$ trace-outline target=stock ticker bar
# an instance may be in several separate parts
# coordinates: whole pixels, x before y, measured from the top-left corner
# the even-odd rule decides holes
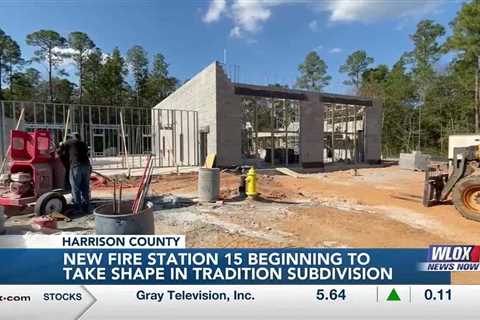
[[[478,316],[477,302],[480,295],[480,288],[476,286],[447,286],[435,285],[427,286],[383,285],[379,286],[371,285],[324,286],[310,285],[188,285],[161,285],[136,286],[128,285],[48,286],[22,285],[18,286],[5,285],[0,287],[0,313],[7,318],[20,318],[51,319],[53,314],[62,319],[78,319],[121,318],[125,319],[166,318],[224,319],[229,318],[268,319],[294,319],[331,318],[347,318],[360,317],[385,319],[390,317],[403,318],[422,318],[451,319],[456,317],[471,318]]]
[[[478,317],[477,303],[480,293],[480,286],[451,285],[450,265],[478,265],[478,246],[433,246],[423,249],[338,249],[334,248],[242,249],[186,249],[183,237],[165,236],[161,239],[141,239],[142,236],[129,236],[124,239],[105,239],[95,235],[95,240],[69,241],[49,236],[48,245],[23,248],[4,241],[0,254],[0,314],[8,318],[29,318],[51,319],[52,315],[64,319],[89,319],[118,318],[131,319],[154,318],[222,319],[231,318],[266,319],[293,318],[297,319],[362,317],[383,319],[394,316],[404,318],[434,318]],[[140,240],[150,244],[142,248],[135,247]],[[129,243],[129,247],[115,246],[118,241]]]

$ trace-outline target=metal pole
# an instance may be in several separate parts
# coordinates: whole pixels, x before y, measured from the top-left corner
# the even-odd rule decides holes
[[[335,114],[336,104],[333,104],[330,106],[331,110],[331,115],[332,119],[331,128],[331,144],[332,154],[331,161],[332,163],[335,162]]]
[[[353,131],[354,147],[353,145],[354,151],[354,163],[356,164],[358,160],[357,140],[358,139],[357,124],[357,118],[358,106],[356,105],[354,105],[353,109],[354,113],[353,126],[354,126]]]
[[[348,143],[347,145],[348,139],[348,120],[349,114],[348,105],[344,105],[344,115],[343,115],[345,118],[345,131],[344,146],[344,150],[345,154],[344,159],[345,163],[347,162],[348,152]]]
[[[284,118],[285,136],[285,164],[288,168],[289,163],[288,160],[289,153],[288,134],[288,125],[287,110],[286,101],[287,100],[283,99],[283,108]]]
[[[0,173],[3,173],[6,165],[7,159],[11,149],[11,145],[10,143],[5,154],[5,156],[2,162],[2,165],[0,169]],[[15,130],[18,130],[23,119],[24,115],[24,112],[25,110],[23,106],[16,125]]]
[[[128,156],[128,152],[127,148],[125,135],[123,117],[121,109],[119,113],[121,129],[122,138],[124,149],[124,154],[127,167],[128,171],[128,176],[129,178],[130,174],[131,171]]]
[[[424,107],[419,105],[418,108],[418,140],[417,151],[421,151],[421,108]],[[422,100],[423,106],[425,103],[425,93],[422,89],[421,97],[422,95]]]
[[[480,128],[479,120],[480,114],[479,116],[480,110],[479,111],[480,106],[480,90],[479,86],[480,62],[480,56],[478,56],[477,67],[475,74],[475,132],[479,134]]]
[[[275,114],[274,115],[275,109],[274,101],[273,97],[271,100],[270,119],[270,124],[271,144],[271,166],[274,166],[275,144],[274,132],[274,128]],[[267,100],[270,101],[270,100],[271,99]]]

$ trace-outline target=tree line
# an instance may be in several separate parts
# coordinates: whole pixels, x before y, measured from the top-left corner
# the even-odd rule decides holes
[[[436,155],[445,155],[448,150],[448,136],[452,134],[479,133],[479,102],[480,36],[480,0],[474,0],[464,4],[450,24],[451,36],[445,37],[447,28],[430,19],[422,20],[417,24],[415,33],[410,35],[412,50],[402,54],[397,62],[391,67],[384,64],[374,65],[374,59],[363,50],[354,51],[338,71],[347,75],[348,79],[345,84],[350,85],[356,94],[380,99],[383,103],[383,121],[382,152],[384,157],[397,156],[401,152],[417,150]],[[297,80],[296,87],[309,90],[320,91],[328,84],[331,78],[327,72],[327,65],[316,52],[310,52],[298,67],[300,75]],[[445,66],[439,64],[440,59],[447,54],[451,61]]]
[[[444,155],[447,151],[449,134],[480,132],[480,120],[478,82],[480,62],[480,0],[473,0],[463,5],[449,26],[452,35],[445,37],[447,28],[430,19],[420,21],[410,39],[413,49],[403,53],[391,67],[384,64],[374,65],[375,61],[363,50],[354,51],[338,70],[349,78],[345,82],[357,94],[381,100],[383,104],[382,139],[383,157],[396,156],[401,152],[420,150],[427,153]],[[72,32],[65,37],[52,30],[39,30],[26,36],[26,44],[35,47],[33,57],[25,59],[17,42],[0,29],[0,99],[107,105],[124,105],[142,107],[152,107],[166,97],[178,87],[179,81],[169,74],[168,65],[164,56],[157,52],[150,62],[149,55],[143,47],[136,45],[129,49],[124,56],[117,47],[110,53],[103,52],[85,32]],[[298,66],[299,75],[295,87],[308,90],[321,91],[332,80],[327,71],[327,65],[314,50],[307,55],[304,62]],[[73,84],[63,68],[65,59],[71,59],[75,65],[78,82]],[[40,71],[32,67],[31,62],[39,62],[46,66],[47,79],[42,79]],[[439,66],[440,59],[446,55],[451,59],[447,66]],[[132,85],[126,80],[129,74],[133,80]],[[288,87],[280,83],[274,86]]]
[[[174,77],[170,76],[166,59],[161,53],[154,54],[151,61],[147,52],[144,48],[138,45],[132,46],[123,57],[118,48],[114,48],[111,53],[106,53],[96,46],[94,42],[85,32],[71,32],[65,37],[53,30],[40,30],[27,35],[25,40],[26,44],[35,48],[33,55],[30,59],[23,58],[19,44],[0,28],[0,100],[13,100],[104,105],[125,105],[141,107],[151,107],[162,100],[177,88],[179,81]],[[74,64],[78,83],[73,83],[64,68],[67,59]],[[37,62],[46,66],[47,80],[42,79],[40,71],[32,66],[32,62]],[[129,84],[126,79],[129,73],[133,79],[133,85]]]

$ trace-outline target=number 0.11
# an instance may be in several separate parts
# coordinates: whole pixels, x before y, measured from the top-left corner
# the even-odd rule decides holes
[[[451,289],[440,289],[435,291],[431,289],[426,289],[424,293],[425,300],[429,301],[436,300],[444,301],[445,300],[451,300]]]

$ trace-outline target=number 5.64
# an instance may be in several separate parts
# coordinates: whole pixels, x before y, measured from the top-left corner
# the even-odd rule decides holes
[[[317,289],[316,295],[316,299],[320,301],[325,301],[332,300],[330,301],[345,300],[346,296],[345,289]]]

